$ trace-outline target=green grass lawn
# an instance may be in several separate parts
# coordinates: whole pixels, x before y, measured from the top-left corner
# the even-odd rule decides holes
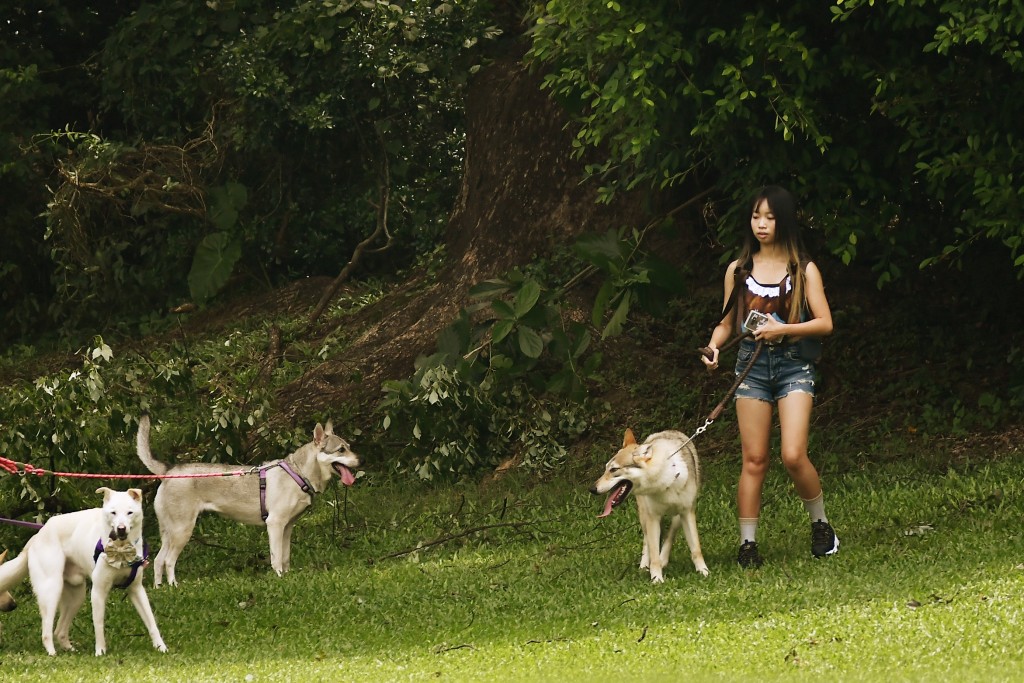
[[[695,574],[681,537],[663,585],[653,585],[639,568],[640,534],[633,504],[599,521],[601,502],[587,494],[585,481],[509,479],[490,485],[432,486],[366,478],[345,493],[324,495],[294,533],[292,572],[279,579],[268,568],[263,530],[205,517],[178,564],[179,588],[148,589],[169,653],[156,653],[124,595],[113,594],[107,613],[108,656],[95,659],[89,607],[83,607],[72,632],[80,651],[47,658],[39,639],[39,618],[26,581],[17,592],[21,608],[1,617],[0,670],[4,681],[134,680],[139,681],[675,680],[1024,681],[1024,560],[1020,552],[1024,465],[1013,454],[951,469],[908,458],[844,468],[822,464],[828,513],[842,540],[840,554],[820,561],[809,556],[809,521],[778,463],[769,477],[759,539],[767,565],[754,572],[736,567],[735,459],[720,456],[705,463],[706,481],[698,517],[710,577]],[[157,546],[156,518],[149,514],[146,535]]]

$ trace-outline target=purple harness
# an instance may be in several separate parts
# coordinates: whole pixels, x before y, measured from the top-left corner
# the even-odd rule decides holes
[[[139,568],[145,565],[148,561],[149,549],[148,544],[143,540],[143,556],[132,562],[130,566],[131,570],[129,575],[123,584],[115,584],[115,587],[122,589],[127,589],[136,578]],[[97,541],[94,551],[94,563],[98,561],[99,557],[104,551],[102,538]]]
[[[280,467],[291,477],[304,493],[308,494],[312,498],[315,491],[310,483],[302,476],[293,469],[284,459],[277,463],[259,468],[260,507],[262,520],[266,522],[269,514],[266,504],[266,471],[274,467]]]
[[[136,578],[139,568],[144,566],[148,562],[149,550],[148,542],[143,541],[143,556],[131,563],[131,571],[125,582],[122,584],[115,585],[116,588],[127,589]],[[0,518],[0,522],[31,528],[38,529],[42,528],[43,524],[5,518]],[[102,538],[98,540],[94,550],[94,564],[99,557],[104,551]]]

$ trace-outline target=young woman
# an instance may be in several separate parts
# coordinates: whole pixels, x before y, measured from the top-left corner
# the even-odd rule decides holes
[[[811,551],[816,558],[836,553],[840,543],[826,517],[818,472],[808,458],[808,436],[815,389],[814,341],[833,332],[833,323],[820,272],[803,251],[793,196],[778,185],[761,188],[751,202],[750,229],[738,258],[729,265],[724,280],[725,314],[714,330],[708,346],[713,357],[701,357],[711,371],[718,367],[719,349],[738,327],[741,333],[752,332],[754,338],[741,341],[736,364],[737,375],[749,366],[757,340],[763,346],[745,380],[739,386],[734,397],[742,447],[742,467],[737,492],[740,535],[738,562],[742,567],[760,567],[763,561],[758,550],[756,538],[763,485],[768,467],[773,406],[777,406],[781,435],[781,458],[810,517],[812,530]],[[747,329],[746,323],[750,310],[765,314],[756,329]]]

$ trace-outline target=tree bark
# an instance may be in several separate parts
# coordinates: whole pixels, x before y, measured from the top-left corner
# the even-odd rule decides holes
[[[475,76],[468,93],[466,142],[461,189],[450,218],[446,235],[449,263],[435,282],[425,285],[422,279],[410,282],[364,315],[382,317],[366,327],[341,358],[329,360],[309,370],[302,378],[279,391],[283,419],[295,424],[314,412],[327,412],[340,402],[376,399],[383,380],[411,376],[417,356],[434,351],[437,334],[459,314],[470,286],[528,263],[588,231],[604,232],[611,227],[642,224],[644,216],[639,197],[625,196],[612,205],[597,204],[596,188],[582,183],[581,163],[571,158],[571,133],[565,129],[566,115],[540,88],[541,76],[528,72],[519,54],[498,59]]]

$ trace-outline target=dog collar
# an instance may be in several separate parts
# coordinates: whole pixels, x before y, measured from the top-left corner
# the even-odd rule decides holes
[[[310,482],[292,468],[284,459],[274,464],[259,468],[259,480],[260,498],[261,518],[265,523],[269,515],[266,503],[266,474],[268,470],[274,467],[279,467],[286,472],[299,487],[305,493],[312,497],[316,492]]]
[[[136,577],[139,569],[148,563],[149,548],[147,543],[143,540],[143,553],[141,557],[137,557],[130,565],[130,572],[126,580],[121,584],[115,584],[115,588],[126,589],[132,584]],[[98,561],[100,555],[104,553],[103,539],[101,537],[97,542],[94,551],[94,563]]]

